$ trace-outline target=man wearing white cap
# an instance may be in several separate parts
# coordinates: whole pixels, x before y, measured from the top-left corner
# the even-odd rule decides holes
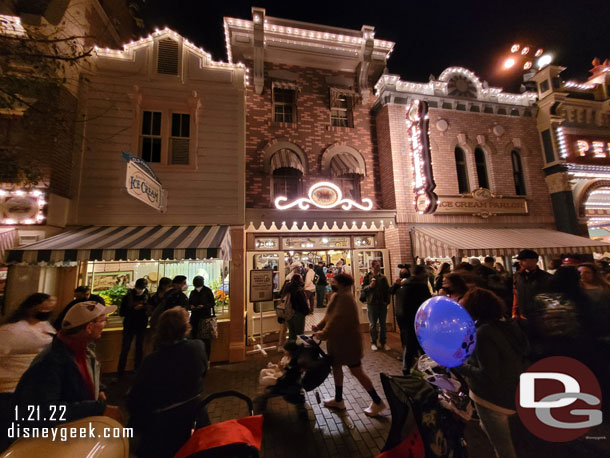
[[[105,306],[96,302],[89,301],[75,304],[67,313],[62,323],[61,329],[50,346],[37,356],[20,380],[15,392],[15,401],[18,406],[40,406],[40,422],[50,424],[71,421],[91,416],[107,416],[122,422],[122,413],[118,407],[106,405],[106,398],[99,385],[100,373],[100,366],[90,345],[101,337],[103,329],[107,321],[107,315],[116,311],[116,306]],[[52,406],[66,405],[65,415],[56,415],[51,419]]]

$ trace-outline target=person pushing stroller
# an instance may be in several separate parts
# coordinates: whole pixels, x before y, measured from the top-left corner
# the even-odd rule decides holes
[[[324,401],[324,407],[345,410],[345,404],[343,400],[343,365],[347,365],[351,372],[370,395],[372,399],[371,405],[363,410],[367,416],[378,416],[388,407],[376,392],[370,379],[362,368],[363,346],[357,305],[352,293],[354,281],[350,274],[341,273],[330,279],[331,288],[336,293],[331,297],[324,320],[312,327],[315,337],[321,340],[328,340],[327,349],[332,364],[332,368],[335,385],[335,397]]]

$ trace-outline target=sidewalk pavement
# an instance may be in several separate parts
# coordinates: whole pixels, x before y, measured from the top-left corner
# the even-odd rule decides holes
[[[370,404],[370,397],[345,367],[344,398],[347,410],[343,412],[330,411],[318,403],[314,392],[318,391],[321,400],[334,395],[334,384],[331,376],[316,390],[306,394],[307,410],[307,419],[300,418],[296,408],[279,397],[270,399],[265,412],[264,429],[261,457],[276,458],[375,457],[384,445],[391,425],[391,417],[389,409],[376,419],[365,416],[362,409]],[[600,440],[582,439],[565,444],[544,442],[533,437],[514,416],[511,421],[513,436],[519,458],[535,458],[548,457],[559,458],[588,457],[595,458],[610,457],[610,428],[607,423],[591,430],[587,436],[605,438]],[[253,398],[264,391],[258,383],[259,372],[270,361],[278,363],[281,353],[271,351],[268,356],[254,355],[239,363],[213,365],[206,377],[204,395],[227,390],[237,390]],[[379,376],[381,372],[395,375],[401,373],[399,334],[388,333],[388,343],[394,350],[387,352],[371,352],[367,333],[365,336],[365,352],[363,366],[381,397],[385,399]],[[238,399],[227,398],[214,401],[209,405],[208,413],[213,423],[249,415],[244,402]],[[469,422],[466,428],[466,436],[470,458],[494,458],[494,452],[486,437],[476,422]],[[122,387],[115,385],[109,390],[109,400],[122,399],[128,385]]]

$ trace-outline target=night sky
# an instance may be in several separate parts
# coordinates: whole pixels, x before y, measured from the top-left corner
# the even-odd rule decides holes
[[[251,6],[266,7],[266,14],[270,16],[360,30],[363,23],[376,28],[376,38],[393,41],[397,43],[388,63],[390,72],[399,74],[403,80],[426,82],[431,73],[437,77],[447,66],[463,66],[472,70],[480,77],[493,85],[516,91],[520,82],[520,73],[515,69],[511,72],[501,70],[500,64],[514,42],[526,43],[543,48],[555,56],[554,63],[568,68],[563,74],[564,78],[586,79],[594,57],[610,58],[610,0],[529,0],[456,1],[436,0],[383,2],[379,0],[365,2],[311,1],[242,1],[180,0],[146,0],[144,18],[149,26],[168,26],[211,53],[216,60],[227,60],[222,23],[222,17],[227,16],[251,20]]]

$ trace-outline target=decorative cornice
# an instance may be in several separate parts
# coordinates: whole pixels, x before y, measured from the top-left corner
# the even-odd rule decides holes
[[[527,92],[520,94],[504,93],[501,88],[489,87],[486,82],[482,82],[474,73],[467,69],[460,67],[448,67],[440,76],[438,80],[433,79],[427,83],[419,83],[402,81],[398,75],[388,74],[382,75],[375,86],[376,94],[382,99],[387,93],[404,94],[408,97],[430,96],[434,98],[459,102],[464,104],[470,102],[478,102],[510,105],[518,107],[532,107],[536,101],[537,95],[531,92]],[[476,87],[477,95],[473,98],[449,96],[449,82],[453,76],[460,76],[469,80]]]

